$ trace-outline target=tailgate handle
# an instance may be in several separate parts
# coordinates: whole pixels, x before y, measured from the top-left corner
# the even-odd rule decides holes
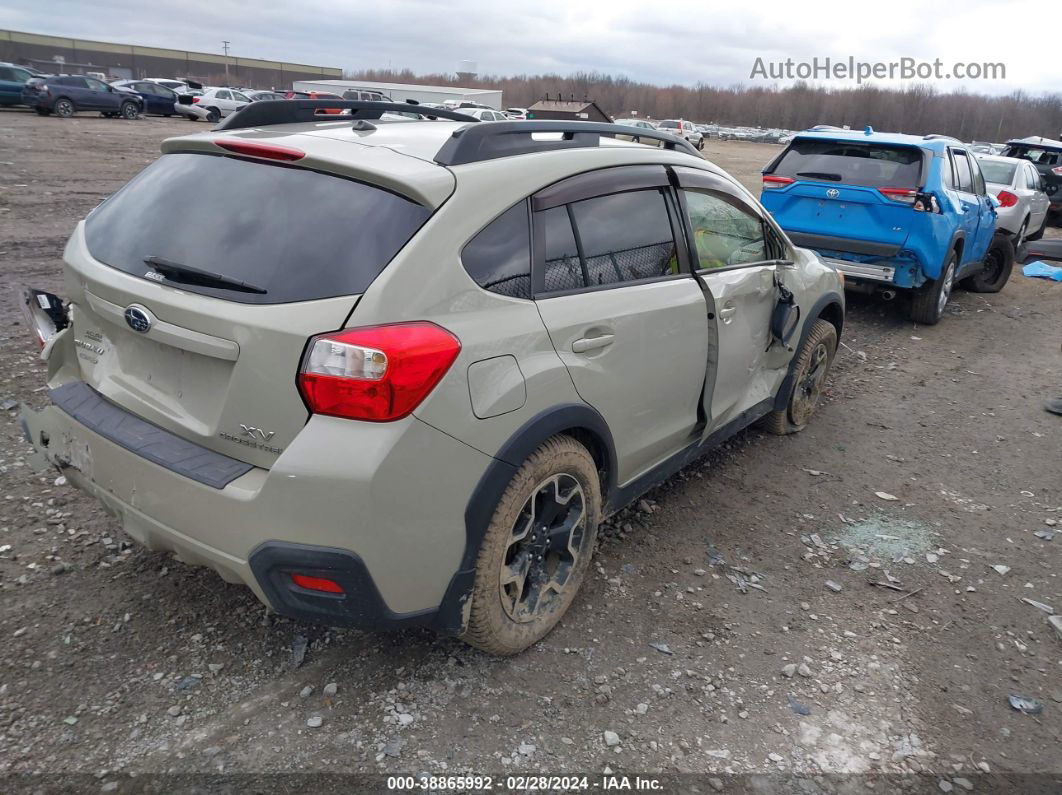
[[[604,348],[612,344],[614,340],[614,335],[608,334],[590,338],[582,338],[575,340],[572,344],[572,351],[576,353],[583,353]]]

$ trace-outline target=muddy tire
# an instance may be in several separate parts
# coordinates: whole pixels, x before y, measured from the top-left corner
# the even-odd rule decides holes
[[[936,325],[942,318],[948,301],[954,288],[957,265],[956,253],[952,251],[949,255],[942,270],[940,278],[914,292],[911,302],[910,317],[916,322],[926,325]]]
[[[759,424],[763,430],[778,435],[785,435],[799,432],[808,424],[816,409],[838,346],[838,336],[836,328],[827,321],[818,318],[813,324],[806,338],[795,355],[793,369],[794,376],[789,397],[785,408],[766,415]]]
[[[53,111],[58,118],[69,118],[73,116],[75,112],[75,107],[73,101],[64,97],[56,100],[53,107]]]
[[[544,442],[516,472],[497,505],[481,545],[476,564],[475,579],[463,641],[496,656],[517,654],[547,635],[568,609],[580,586],[592,555],[601,513],[601,490],[596,464],[587,449],[569,436],[557,435]]]
[[[965,289],[979,293],[997,293],[1001,291],[1009,279],[1015,260],[1015,248],[1010,239],[1002,235],[995,235],[985,255],[983,270],[963,280],[962,285]]]

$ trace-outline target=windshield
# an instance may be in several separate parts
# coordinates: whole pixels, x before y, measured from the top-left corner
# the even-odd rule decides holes
[[[986,182],[1009,185],[1012,183],[1017,164],[978,158],[978,163]]]
[[[283,303],[362,293],[432,213],[430,209],[384,189],[353,180],[299,168],[204,154],[176,153],[162,156],[89,215],[84,231],[91,256],[110,266],[142,278],[151,270],[143,260],[153,257],[263,287],[265,294],[241,292],[216,286],[181,284],[181,289],[245,303]]]
[[[812,140],[795,140],[771,173],[801,181],[833,182],[872,187],[918,188],[921,182],[922,154],[918,147],[896,146],[859,142]]]
[[[660,128],[672,129],[681,127],[677,121],[661,121],[658,126]]]

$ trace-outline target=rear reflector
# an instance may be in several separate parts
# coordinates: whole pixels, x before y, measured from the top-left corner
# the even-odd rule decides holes
[[[451,366],[461,349],[460,341],[448,331],[431,322],[414,322],[346,330],[312,338],[298,378],[298,387],[308,407],[316,414],[380,422],[400,419],[411,413],[427,396]]]
[[[1018,202],[1018,196],[1010,191],[1002,190],[996,195],[1002,207],[1006,208],[1015,206]]]
[[[238,154],[269,159],[273,160],[290,162],[302,159],[306,155],[303,151],[292,148],[237,139],[218,139],[214,141],[215,145]]]
[[[793,178],[771,175],[763,175],[762,180],[762,188],[766,190],[771,189],[779,189],[795,182]]]
[[[345,593],[342,587],[334,581],[329,579],[299,574],[291,574],[292,582],[299,587],[311,590],[328,593],[341,594]]]
[[[914,206],[918,193],[915,189],[891,188],[879,188],[879,192],[886,198],[892,201]]]

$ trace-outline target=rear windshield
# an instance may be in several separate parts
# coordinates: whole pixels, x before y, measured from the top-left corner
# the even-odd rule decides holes
[[[1012,182],[1017,164],[983,159],[978,158],[978,163],[986,182],[1010,185]]]
[[[889,146],[841,141],[795,140],[784,154],[772,173],[776,175],[804,181],[833,182],[872,187],[918,188],[921,184],[922,152],[917,147]]]
[[[111,267],[142,277],[151,270],[143,259],[155,257],[265,288],[265,294],[180,282],[179,288],[242,303],[283,303],[362,293],[431,214],[431,210],[398,195],[361,182],[294,167],[257,163],[232,157],[182,153],[163,155],[88,216],[85,238],[91,255]]]
[[[658,126],[660,128],[665,128],[670,129],[679,128],[680,124],[675,121],[661,121]]]
[[[1043,148],[1020,146],[1010,146],[1003,152],[1004,156],[1024,159],[1038,165],[1045,165],[1052,166],[1062,161],[1062,150],[1056,150]]]

